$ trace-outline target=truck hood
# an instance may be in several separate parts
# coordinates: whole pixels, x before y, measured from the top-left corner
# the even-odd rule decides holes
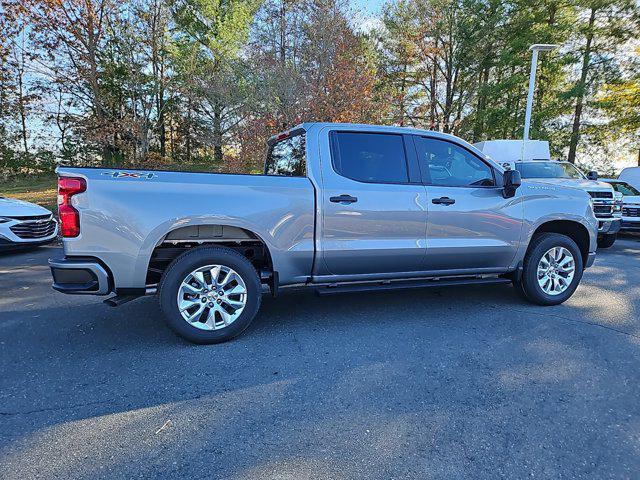
[[[623,196],[623,203],[626,205],[640,205],[640,196]]]
[[[38,205],[24,201],[10,198],[0,197],[0,217],[36,216],[47,215],[52,213],[50,211]]]
[[[581,179],[550,178],[530,178],[529,180],[538,183],[543,183],[576,188],[586,191],[603,191],[612,192],[613,188],[610,184],[603,182],[593,180]]]

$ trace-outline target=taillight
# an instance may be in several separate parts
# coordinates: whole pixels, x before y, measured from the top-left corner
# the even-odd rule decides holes
[[[68,238],[77,237],[80,233],[80,222],[79,213],[70,203],[71,197],[76,194],[86,191],[86,182],[83,178],[61,177],[58,180],[58,207],[61,226],[60,230],[63,237]]]

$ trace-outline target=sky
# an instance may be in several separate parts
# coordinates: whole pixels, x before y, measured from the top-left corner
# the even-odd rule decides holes
[[[352,0],[351,4],[356,11],[356,14],[352,20],[356,29],[363,32],[367,32],[372,29],[380,26],[380,16],[383,5],[389,0]]]
[[[382,6],[386,0],[357,0],[353,3],[364,11],[369,14],[376,14],[380,12]]]

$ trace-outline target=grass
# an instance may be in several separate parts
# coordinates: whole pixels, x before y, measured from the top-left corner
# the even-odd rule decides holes
[[[38,204],[54,212],[57,210],[57,177],[53,174],[48,175],[20,177],[3,181],[0,185],[0,196],[18,199]]]
[[[27,175],[2,181],[0,177],[0,197],[5,197],[18,199],[38,204],[50,210],[55,213],[57,212],[57,176],[53,173],[44,175]],[[178,171],[195,171],[210,172],[214,173],[220,170],[219,166],[208,163],[197,163],[180,164],[178,165],[170,164],[159,166],[159,168]]]

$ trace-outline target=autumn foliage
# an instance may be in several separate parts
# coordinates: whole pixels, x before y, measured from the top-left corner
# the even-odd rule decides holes
[[[629,112],[640,111],[636,96],[618,94],[637,84],[638,62],[623,52],[638,32],[638,6],[631,0],[604,0],[600,2],[512,2],[433,0],[389,0],[374,24],[365,27],[352,1],[333,0],[0,0],[0,174],[49,170],[57,163],[238,171],[259,171],[268,137],[302,122],[322,121],[395,124],[450,132],[474,141],[490,138],[515,138],[521,134],[529,64],[528,44],[539,42],[563,44],[562,50],[541,59],[532,136],[551,140],[554,152],[579,153],[579,143],[602,141],[609,129],[622,139],[638,135],[635,116],[616,114],[623,107]]]

